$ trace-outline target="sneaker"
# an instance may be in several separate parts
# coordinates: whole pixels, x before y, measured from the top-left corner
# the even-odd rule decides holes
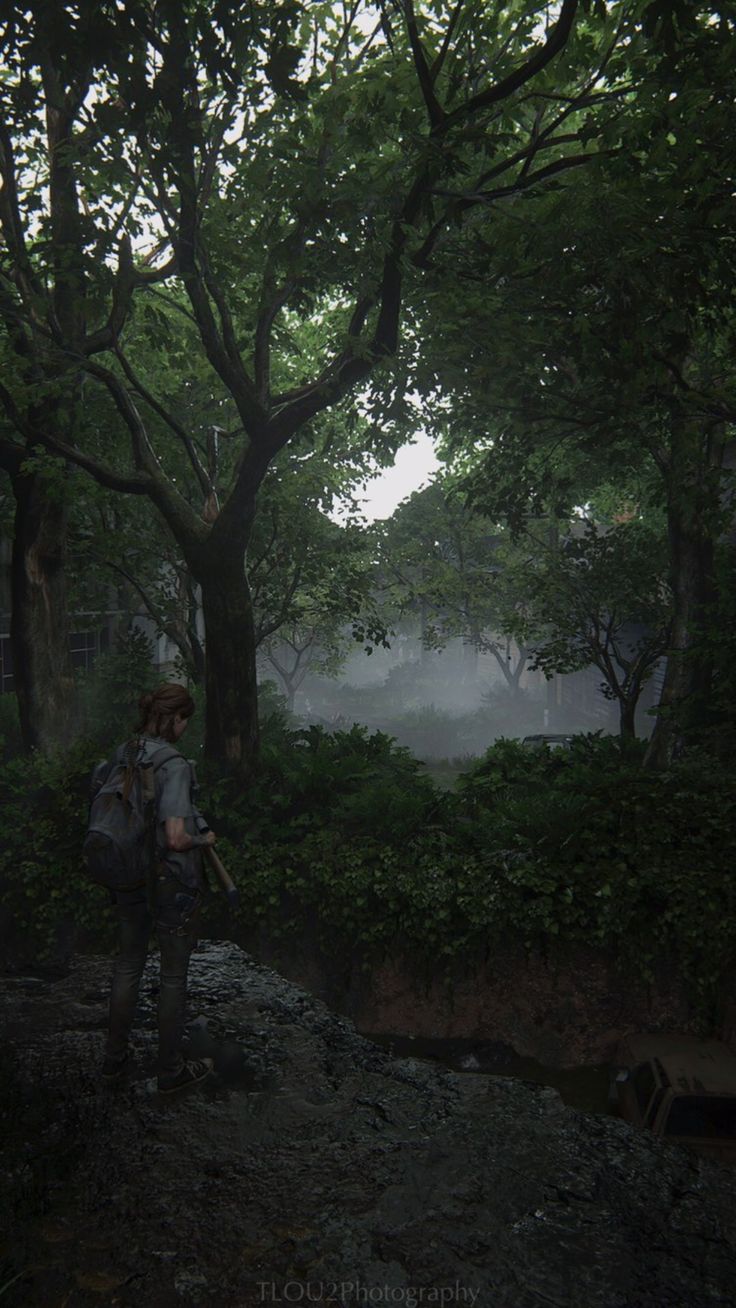
[[[190,1060],[185,1062],[179,1072],[173,1076],[158,1077],[158,1091],[162,1094],[170,1094],[197,1084],[207,1078],[213,1070],[213,1060],[209,1058],[198,1060]]]
[[[122,1059],[113,1059],[109,1057],[105,1057],[100,1074],[103,1081],[108,1084],[114,1083],[121,1079],[129,1068],[130,1059],[128,1054],[125,1054]]]

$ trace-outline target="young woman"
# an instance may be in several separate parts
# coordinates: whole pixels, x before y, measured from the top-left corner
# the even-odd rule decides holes
[[[181,1052],[189,959],[197,937],[204,883],[203,847],[215,844],[215,837],[193,801],[198,786],[193,765],[176,752],[155,768],[156,842],[155,894],[152,908],[146,889],[112,892],[119,917],[119,947],[112,978],[108,1036],[102,1076],[107,1083],[117,1081],[126,1071],[129,1059],[128,1042],[137,1003],[140,981],[146,960],[151,929],[155,925],[160,951],[158,1086],[160,1094],[169,1094],[204,1080],[212,1070],[211,1059],[185,1061]],[[139,697],[140,718],[131,747],[135,750],[134,765],[150,763],[162,748],[176,745],[185,731],[196,706],[184,686],[169,683]]]

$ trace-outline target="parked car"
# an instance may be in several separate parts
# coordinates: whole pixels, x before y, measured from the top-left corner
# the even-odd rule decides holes
[[[736,1056],[720,1041],[677,1035],[640,1035],[630,1037],[618,1047],[616,1061],[618,1068],[613,1081],[619,1112],[628,1121],[640,1129],[648,1129],[663,1140],[689,1146],[701,1154],[736,1164]]]
[[[521,741],[522,746],[529,748],[540,748],[547,747],[551,749],[570,749],[574,736],[570,734],[540,733],[526,736]]]

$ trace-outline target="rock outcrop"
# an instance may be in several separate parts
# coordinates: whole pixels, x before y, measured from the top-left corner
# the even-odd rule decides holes
[[[0,1198],[7,1219],[0,1282],[2,1308],[84,1308],[88,1305],[237,1308],[273,1304],[376,1305],[469,1304],[484,1308],[688,1308],[732,1303],[736,1272],[736,1174],[636,1133],[619,1121],[568,1110],[553,1090],[502,1078],[456,1074],[411,1060],[398,1060],[358,1036],[351,1024],[229,943],[204,943],[191,959],[190,1001],[192,1053],[213,1055],[217,1074],[208,1085],[174,1101],[161,1101],[154,1088],[157,956],[150,958],[142,987],[134,1070],[118,1090],[102,1089],[97,1074],[103,1047],[109,966],[105,958],[77,957],[65,978],[0,977],[0,991],[7,1041],[0,1072],[6,1156]]]

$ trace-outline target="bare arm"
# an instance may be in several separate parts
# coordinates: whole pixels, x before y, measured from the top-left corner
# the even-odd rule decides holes
[[[176,852],[184,852],[194,847],[215,845],[216,840],[215,834],[211,831],[193,838],[186,830],[184,817],[170,817],[165,819],[164,827],[167,847]]]

